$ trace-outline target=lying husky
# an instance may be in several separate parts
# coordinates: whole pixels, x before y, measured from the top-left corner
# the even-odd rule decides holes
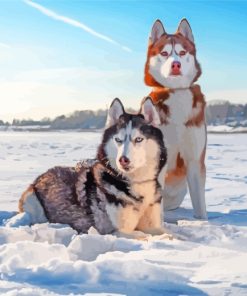
[[[55,167],[38,177],[34,182],[23,194],[19,202],[19,211],[28,213],[32,223],[50,222],[68,224],[80,233],[87,233],[90,227],[94,227],[100,234],[115,233],[116,235],[135,238],[143,238],[149,235],[163,235],[165,232],[162,226],[161,194],[158,179],[165,167],[167,157],[162,134],[156,126],[160,123],[158,114],[151,100],[147,99],[142,106],[141,114],[132,115],[125,112],[122,103],[116,98],[110,107],[101,145],[99,146],[96,160],[82,162],[75,167]]]
[[[186,193],[188,184],[195,217],[205,219],[207,218],[205,202],[205,171],[206,131],[204,110],[206,104],[202,93],[199,86],[194,84],[201,74],[201,69],[196,57],[196,50],[193,35],[189,24],[185,18],[180,23],[175,34],[167,34],[162,24],[158,19],[154,24],[151,33],[147,55],[147,59],[145,67],[145,83],[153,87],[153,91],[149,95],[157,107],[162,125],[161,127],[167,148],[168,155],[167,168],[164,190],[162,194],[164,198],[164,203],[165,209],[169,210],[177,208],[182,202]]]

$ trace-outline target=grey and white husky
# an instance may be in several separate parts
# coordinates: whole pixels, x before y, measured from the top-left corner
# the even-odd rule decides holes
[[[134,238],[144,238],[150,235],[165,235],[165,231],[162,225],[162,209],[161,205],[162,199],[158,180],[160,176],[163,181],[167,156],[162,134],[158,127],[160,123],[158,113],[149,97],[142,105],[140,113],[135,115],[126,113],[122,104],[118,98],[113,101],[109,110],[101,144],[98,149],[96,160],[88,160],[80,163],[75,167],[54,167],[38,177],[23,194],[19,202],[19,211],[28,213],[32,223],[40,223],[48,221],[54,223],[61,223],[69,225],[80,233],[87,233],[90,227],[94,227],[100,234],[114,233],[119,236]]]

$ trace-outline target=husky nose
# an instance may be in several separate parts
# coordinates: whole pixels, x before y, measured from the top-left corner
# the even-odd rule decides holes
[[[173,61],[171,67],[171,74],[174,75],[178,75],[182,74],[180,72],[181,67],[181,63],[178,61]]]
[[[119,164],[120,163],[122,167],[127,167],[129,165],[130,161],[126,156],[121,156],[119,160]]]

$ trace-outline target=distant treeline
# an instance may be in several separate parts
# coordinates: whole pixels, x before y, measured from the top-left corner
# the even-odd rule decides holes
[[[227,101],[215,101],[215,102],[208,104],[206,112],[207,122],[208,124],[213,125],[221,125],[219,124],[228,125],[233,127],[242,126],[247,127],[247,104],[233,104]]]
[[[90,110],[85,110],[83,111],[76,111],[69,115],[61,115],[55,118],[56,119],[45,118],[41,120],[23,119],[24,120],[14,119],[11,123],[0,121],[0,125],[20,127],[36,126],[49,127],[49,129],[86,129],[95,128],[95,129],[103,127],[105,123],[107,111],[105,110],[92,111]]]
[[[13,127],[25,127],[36,126],[47,127],[47,129],[99,129],[104,127],[106,119],[107,114],[107,110],[100,110],[95,111],[89,110],[80,111],[76,111],[69,115],[62,115],[55,118],[56,119],[45,118],[39,121],[38,120],[26,119],[20,120],[15,118],[12,123],[0,121],[0,125],[8,127],[12,126]],[[128,112],[136,112],[132,109],[127,109]]]
[[[103,128],[105,123],[107,114],[107,110],[99,110],[95,111],[89,110],[85,110],[81,111],[76,111],[71,114],[67,115],[62,115],[55,118],[56,119],[45,118],[41,120],[24,119],[20,120],[15,118],[11,123],[0,120],[0,126],[13,127],[23,127],[36,126],[45,127],[48,129],[58,130],[59,129],[99,129]],[[218,101],[220,102],[209,103],[206,110],[207,123],[211,125],[226,124],[232,126],[247,126],[247,104],[232,104],[227,101]],[[126,110],[133,113],[136,111],[132,109],[128,109]]]

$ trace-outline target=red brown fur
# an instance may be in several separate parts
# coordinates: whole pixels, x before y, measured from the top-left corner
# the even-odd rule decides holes
[[[176,163],[176,167],[172,170],[167,172],[166,177],[165,175],[165,180],[166,184],[173,185],[182,179],[186,177],[186,167],[183,159],[180,155],[180,153],[178,153]]]
[[[165,104],[164,105],[164,101],[168,99],[171,91],[167,88],[161,87],[155,87],[151,93],[149,95],[151,98],[154,104],[156,105],[159,112],[160,118],[162,124],[167,124],[170,113],[169,107]]]
[[[191,117],[185,124],[187,128],[188,127],[196,126],[198,127],[205,123],[205,109],[206,103],[204,97],[204,96],[202,93],[199,85],[194,85],[190,88],[193,94],[193,103],[192,108],[193,106],[192,113],[193,114]]]
[[[206,143],[205,146],[201,154],[200,159],[201,167],[201,171],[202,175],[205,175],[206,173],[205,159],[206,155]]]

